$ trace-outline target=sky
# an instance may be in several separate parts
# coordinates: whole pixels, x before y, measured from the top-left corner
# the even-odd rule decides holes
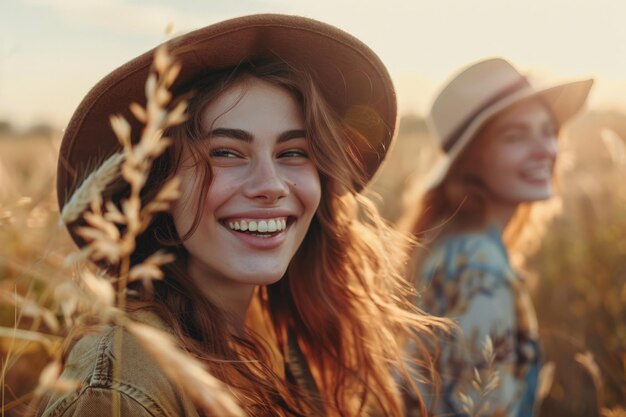
[[[590,98],[590,107],[626,110],[626,1],[618,0],[234,0],[0,0],[0,118],[19,128],[42,122],[63,129],[82,98],[98,80],[125,62],[166,40],[168,30],[183,33],[224,19],[247,14],[268,12],[294,14],[314,18],[334,25],[352,34],[370,46],[388,67],[396,86],[401,114],[413,113],[423,115],[445,79],[467,63],[491,56],[502,56],[509,59],[521,70],[549,80],[594,77],[596,82]]]

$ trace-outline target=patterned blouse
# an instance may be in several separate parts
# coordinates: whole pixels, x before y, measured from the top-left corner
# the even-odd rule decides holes
[[[540,361],[540,353],[535,315],[525,283],[513,272],[499,230],[494,227],[484,231],[444,236],[434,243],[416,281],[421,294],[420,307],[431,314],[451,318],[459,327],[449,336],[444,336],[441,341],[438,369],[441,379],[439,393],[421,390],[431,413],[439,417],[450,416],[468,416],[529,417],[533,416]],[[407,417],[419,415],[409,399],[407,403]]]

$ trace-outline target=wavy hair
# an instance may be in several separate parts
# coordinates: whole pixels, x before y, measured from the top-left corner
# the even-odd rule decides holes
[[[416,291],[403,277],[409,239],[387,225],[371,201],[356,191],[366,184],[358,150],[365,137],[342,120],[320,93],[311,74],[279,62],[243,63],[234,69],[208,75],[191,87],[194,92],[190,101],[188,121],[167,133],[175,143],[154,165],[143,198],[149,200],[164,182],[176,174],[184,147],[190,150],[196,162],[198,184],[211,184],[211,169],[202,145],[201,115],[204,108],[222,92],[249,77],[255,77],[286,89],[301,103],[309,139],[310,154],[318,169],[322,188],[321,202],[305,238],[281,280],[256,292],[254,302],[261,306],[263,319],[272,329],[272,341],[248,326],[242,335],[233,335],[227,330],[225,313],[198,292],[186,270],[188,254],[183,245],[201,221],[199,206],[192,227],[182,236],[178,236],[170,213],[160,214],[138,242],[134,261],[139,261],[165,243],[177,257],[177,261],[164,267],[166,279],[155,283],[154,295],[140,304],[154,310],[175,330],[184,349],[203,360],[214,375],[233,387],[244,410],[255,416],[311,415],[354,416],[374,411],[381,416],[403,417],[403,406],[397,380],[399,374],[408,380],[409,366],[423,367],[434,378],[434,361],[429,352],[437,329],[444,329],[446,321],[423,314],[411,303]],[[287,381],[272,368],[272,345],[286,357],[292,341],[297,344],[309,368],[319,394],[317,398]],[[414,339],[422,354],[410,366],[405,361],[403,340]],[[208,187],[203,186],[195,205],[204,200]],[[424,415],[426,411],[418,393]]]

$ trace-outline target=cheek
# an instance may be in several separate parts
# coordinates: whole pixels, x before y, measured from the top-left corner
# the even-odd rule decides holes
[[[316,211],[320,203],[322,191],[321,190],[321,184],[319,174],[315,168],[301,171],[292,177],[295,192],[304,205],[306,210],[312,212]]]
[[[216,168],[212,174],[212,178],[206,180],[204,186],[208,187],[202,205],[202,209],[205,215],[213,215],[218,208],[233,195],[234,190],[238,189],[238,186],[241,182],[228,175]]]
[[[502,182],[509,182],[511,168],[508,163],[502,159],[504,155],[497,155],[491,152],[487,152],[485,148],[485,152],[479,154],[475,154],[473,159],[469,161],[465,168],[464,172],[471,178],[474,178],[488,188],[500,188]]]
[[[504,159],[497,162],[494,162],[484,167],[481,177],[484,183],[488,185],[492,188],[505,189],[511,186],[517,174],[517,171],[514,165],[507,163]]]
[[[514,146],[493,146],[486,148],[482,156],[481,165],[493,175],[502,175],[515,170],[524,159],[524,150]]]
[[[195,183],[195,175],[190,170],[180,171],[177,175],[180,179],[180,196],[173,205],[172,210],[172,216],[178,232],[183,235],[193,222],[191,214],[195,209],[195,203],[197,198],[195,190],[198,188]]]

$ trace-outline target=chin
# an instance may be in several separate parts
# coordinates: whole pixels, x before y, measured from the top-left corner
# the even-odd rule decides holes
[[[270,271],[264,272],[256,271],[252,273],[245,273],[240,276],[239,280],[246,283],[253,285],[270,285],[275,283],[281,280],[285,274],[285,271]]]
[[[525,202],[531,202],[529,203],[535,202],[544,201],[549,199],[553,197],[553,193],[552,192],[548,192],[546,193],[537,193],[533,195],[528,196],[526,199],[521,199]]]
[[[539,193],[539,197],[538,200],[546,200],[551,198],[554,194],[553,190],[551,187]]]

